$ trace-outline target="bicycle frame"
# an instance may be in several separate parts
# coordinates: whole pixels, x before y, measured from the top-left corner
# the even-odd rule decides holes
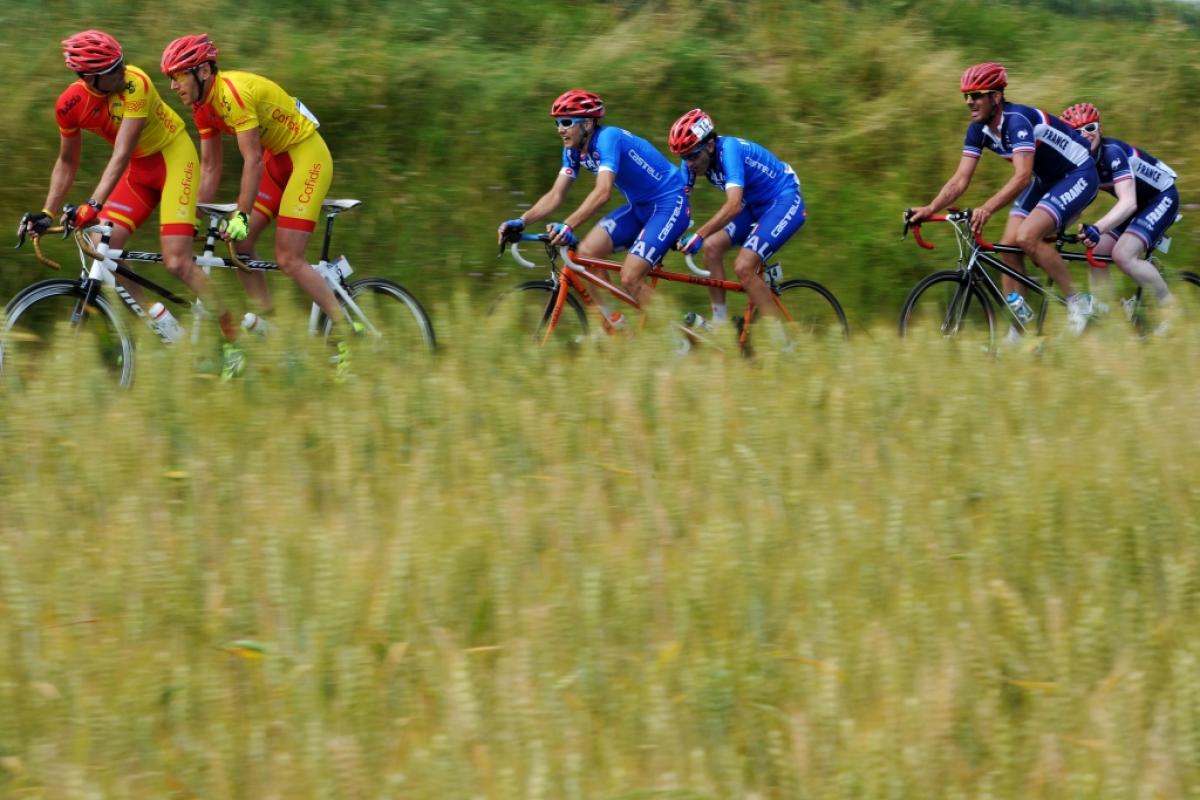
[[[964,286],[976,285],[1007,313],[1013,325],[1022,331],[1028,330],[1007,303],[1003,292],[993,277],[984,267],[990,267],[1042,297],[1036,320],[1037,331],[1042,329],[1048,305],[1051,301],[1066,306],[1066,300],[1036,280],[1014,269],[993,254],[1008,253],[1025,256],[1024,249],[1013,245],[993,244],[970,232],[971,209],[930,217],[920,223],[913,224],[905,223],[904,235],[911,229],[918,245],[925,249],[934,249],[934,245],[921,237],[921,225],[925,222],[947,222],[952,226],[959,251],[958,270],[967,276]],[[1110,256],[1096,256],[1090,249],[1085,253],[1062,250],[1063,245],[1079,242],[1075,236],[1058,236],[1054,243],[1065,262],[1086,262],[1093,267],[1104,267],[1113,260]],[[969,288],[957,294],[948,311],[943,330],[957,331],[965,314],[970,293]]]
[[[520,240],[511,242],[511,251],[515,260],[526,268],[537,268],[536,264],[525,259],[519,252],[519,241],[539,241],[545,244],[551,268],[551,280],[557,288],[553,306],[543,334],[542,343],[546,342],[559,321],[569,293],[573,288],[585,305],[593,310],[601,321],[602,329],[609,334],[615,333],[615,327],[602,311],[585,284],[590,284],[606,291],[624,303],[640,311],[640,303],[620,287],[587,270],[591,269],[620,273],[622,263],[602,259],[579,256],[575,251],[564,247],[554,248],[546,234],[522,234]],[[714,278],[706,271],[699,269],[688,255],[688,266],[694,274],[669,271],[657,265],[647,273],[652,288],[657,286],[660,280],[721,289],[732,292],[746,293],[740,282]],[[739,345],[744,347],[747,341],[754,308],[749,298],[739,337]],[[762,269],[762,276],[773,291],[783,272],[778,263]],[[776,306],[785,319],[791,321],[790,313],[775,296]],[[559,258],[564,264],[558,266]]]
[[[116,249],[111,246],[112,224],[90,226],[83,234],[100,234],[94,246],[77,239],[82,269],[80,278],[85,294],[72,313],[72,325],[78,323],[102,286],[112,287],[125,306],[135,315],[148,322],[149,315],[123,286],[115,280],[118,275],[133,281],[166,300],[181,305],[188,303],[167,289],[124,267],[119,262],[164,263],[164,255],[158,252]],[[333,225],[336,216],[360,205],[362,201],[348,200],[327,200],[321,205],[326,217],[320,260],[312,265],[338,299],[371,334],[379,335],[379,331],[345,289],[345,280],[354,271],[343,257],[331,262],[329,257]],[[278,263],[260,259],[243,260],[232,256],[228,258],[217,256],[215,252],[223,218],[237,208],[233,205],[199,204],[198,209],[210,217],[202,253],[195,256],[195,263],[208,274],[213,268],[239,269],[265,272],[279,270]],[[311,336],[318,333],[323,312],[314,301],[311,308],[308,327]],[[198,299],[192,306],[201,315],[203,307]],[[170,340],[155,329],[156,334],[166,343]],[[55,264],[42,257],[39,250],[39,258],[57,269]]]

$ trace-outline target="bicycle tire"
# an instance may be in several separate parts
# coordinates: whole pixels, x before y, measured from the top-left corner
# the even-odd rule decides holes
[[[0,371],[22,384],[38,373],[37,361],[52,356],[50,350],[54,331],[62,325],[69,325],[75,306],[84,296],[84,289],[78,281],[51,279],[30,285],[13,297],[6,306],[3,325],[0,329]],[[127,387],[132,384],[134,371],[134,351],[133,340],[118,317],[114,308],[103,295],[97,294],[92,301],[95,311],[76,326],[76,331],[88,331],[95,349],[94,354],[103,366],[114,374],[120,386]]]
[[[823,285],[809,279],[792,279],[780,283],[774,290],[784,307],[792,318],[791,322],[798,327],[802,334],[815,339],[827,338],[837,331],[842,339],[849,339],[849,326],[843,309],[835,295]],[[807,292],[815,293],[819,300]],[[790,293],[786,300],[783,295]]]
[[[370,277],[345,284],[346,292],[362,311],[364,319],[343,302],[342,307],[346,318],[362,322],[373,336],[378,346],[394,353],[422,349],[434,353],[437,345],[435,331],[426,311],[414,295],[398,283],[389,279]],[[323,314],[318,328],[328,337],[333,322]]]
[[[511,325],[521,335],[529,337],[540,344],[543,339],[545,328],[550,318],[559,286],[552,280],[533,280],[518,285],[505,291],[494,300],[488,311],[488,318],[495,320],[506,317],[503,321]],[[588,332],[588,320],[584,307],[575,295],[568,293],[564,310],[558,321],[557,328],[566,328],[560,336],[556,334],[553,338],[573,344],[581,342]],[[539,293],[545,293],[545,297],[539,300]],[[572,314],[565,313],[568,306]]]
[[[939,271],[926,276],[915,285],[904,302],[899,321],[899,335],[906,338],[917,332],[931,332],[936,329],[943,338],[976,339],[990,353],[995,345],[995,312],[987,297],[977,285],[969,282],[969,275],[959,271]],[[970,314],[973,307],[981,310],[982,319]],[[934,320],[938,322],[937,327],[930,329]],[[952,287],[948,299],[945,292]]]

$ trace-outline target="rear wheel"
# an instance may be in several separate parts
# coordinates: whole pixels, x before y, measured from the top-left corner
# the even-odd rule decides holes
[[[60,365],[72,373],[91,365],[97,365],[108,371],[122,387],[132,384],[134,361],[133,341],[121,323],[114,308],[103,295],[96,294],[77,322],[72,322],[72,316],[84,299],[85,291],[80,281],[48,280],[31,285],[16,295],[5,308],[5,318],[0,329],[0,369],[6,377],[21,385],[27,383],[40,373],[55,369]]]
[[[792,279],[781,283],[774,290],[792,327],[803,336],[816,340],[830,338],[844,339],[849,337],[849,328],[843,309],[833,293],[817,282],[804,279]]]
[[[926,276],[913,288],[903,306],[899,324],[899,332],[902,337],[934,336],[945,339],[954,339],[970,343],[990,352],[994,346],[995,328],[994,309],[978,285],[970,281],[968,274],[957,271],[942,271]]]

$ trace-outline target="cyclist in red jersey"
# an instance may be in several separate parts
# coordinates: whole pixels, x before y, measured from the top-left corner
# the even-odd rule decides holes
[[[226,238],[241,242],[238,252],[252,257],[255,243],[272,219],[276,219],[275,254],[280,270],[291,277],[336,322],[344,317],[336,297],[304,255],[332,179],[333,159],[317,130],[319,123],[301,102],[268,79],[248,72],[217,70],[218,50],[206,33],[175,38],[164,51],[160,70],[171,79],[171,88],[191,110],[201,137],[201,179],[198,195],[200,202],[212,202],[218,189],[222,162],[221,133],[235,136],[243,162],[237,209],[227,223]],[[245,288],[265,312],[273,305],[262,273],[239,274]]]
[[[26,232],[40,234],[50,227],[72,184],[81,162],[82,130],[88,130],[113,144],[113,152],[90,198],[71,214],[73,223],[81,228],[101,221],[113,224],[110,245],[121,249],[134,231],[149,218],[155,207],[159,207],[161,243],[165,267],[221,314],[222,330],[231,339],[236,331],[229,316],[210,292],[206,274],[196,267],[192,248],[195,216],[195,181],[198,170],[198,157],[179,116],[164,104],[144,70],[124,62],[122,48],[115,38],[102,31],[88,29],[62,41],[66,66],[79,76],[57,99],[56,116],[60,133],[60,149],[42,212],[28,215]],[[117,277],[139,302],[145,302],[141,287]]]

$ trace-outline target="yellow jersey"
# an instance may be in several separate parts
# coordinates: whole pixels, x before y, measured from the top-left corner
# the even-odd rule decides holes
[[[142,157],[160,152],[183,131],[184,125],[181,117],[164,102],[146,73],[135,65],[125,65],[125,84],[118,92],[108,95],[95,92],[81,79],[71,84],[60,96],[56,104],[56,117],[60,133],[65,137],[78,136],[81,130],[88,130],[114,144],[123,118],[146,118],[147,122],[138,137],[133,156]]]
[[[277,84],[264,77],[248,72],[222,70],[218,72],[204,100],[194,106],[193,117],[202,140],[223,132],[235,135],[255,128],[259,129],[262,146],[272,153],[282,153],[313,135],[320,123],[297,98],[290,95]]]

